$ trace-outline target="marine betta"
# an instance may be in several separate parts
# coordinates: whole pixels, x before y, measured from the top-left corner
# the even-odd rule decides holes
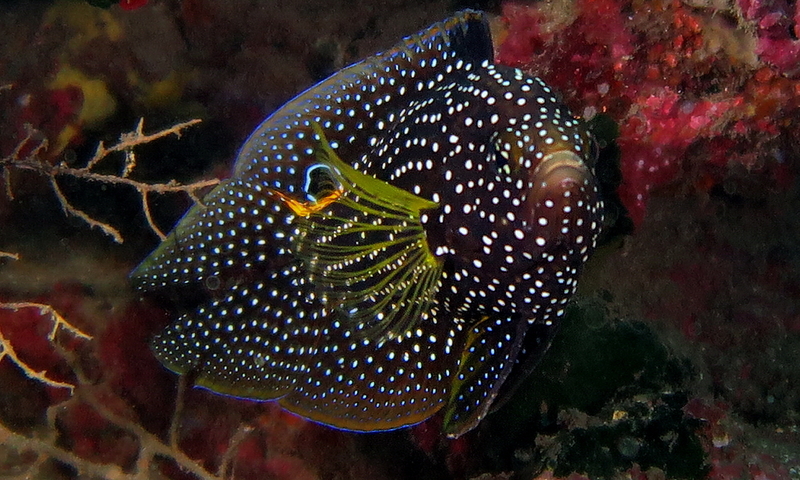
[[[576,285],[576,277],[593,249],[601,224],[602,209],[593,174],[592,139],[543,81],[512,68],[493,64],[493,47],[486,18],[482,12],[464,11],[402,41],[398,46],[342,70],[296,97],[264,121],[241,148],[232,177],[209,193],[201,204],[192,208],[169,236],[131,275],[141,290],[195,289],[207,298],[195,310],[185,314],[152,341],[155,355],[177,373],[192,373],[198,385],[220,393],[255,399],[277,399],[284,408],[320,423],[356,431],[386,430],[421,422],[445,406],[445,431],[454,438],[473,428],[486,414],[512,368],[523,357],[536,358],[544,351]]]

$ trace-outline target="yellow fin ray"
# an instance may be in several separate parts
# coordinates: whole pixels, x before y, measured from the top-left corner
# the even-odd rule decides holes
[[[320,127],[316,124],[312,126],[321,143],[315,154],[319,165],[325,167],[338,189],[327,193],[318,203],[304,206],[309,214],[301,216],[298,255],[303,259],[309,274],[309,279],[317,288],[317,292],[330,308],[337,308],[354,323],[355,330],[374,341],[383,341],[405,334],[427,317],[434,302],[442,269],[442,262],[431,253],[421,219],[421,211],[436,208],[438,204],[415,195],[359,171],[342,161],[331,147]],[[317,205],[335,195],[335,199],[321,207]]]

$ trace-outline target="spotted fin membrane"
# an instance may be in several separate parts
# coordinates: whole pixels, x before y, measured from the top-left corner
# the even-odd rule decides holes
[[[334,427],[358,431],[386,430],[418,423],[444,408],[445,432],[454,438],[475,427],[487,413],[519,358],[537,358],[545,350],[576,284],[577,274],[593,249],[602,219],[602,206],[594,183],[589,135],[544,82],[515,69],[492,64],[492,41],[483,13],[467,10],[403,40],[394,48],[346,68],[300,94],[264,121],[242,147],[231,178],[218,186],[184,216],[167,239],[131,274],[139,289],[200,300],[152,341],[154,353],[170,370],[191,374],[197,385],[224,394],[278,402],[292,412]],[[541,342],[533,348],[522,346],[532,330]]]

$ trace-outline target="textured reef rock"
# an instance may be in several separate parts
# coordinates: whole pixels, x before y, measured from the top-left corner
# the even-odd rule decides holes
[[[623,177],[617,193],[635,225],[641,225],[652,190],[678,185],[705,192],[725,182],[738,168],[764,176],[778,188],[785,188],[793,179],[793,166],[787,166],[788,157],[796,155],[796,148],[786,139],[798,137],[791,125],[800,110],[800,83],[797,79],[798,41],[791,37],[796,34],[797,5],[789,6],[788,2],[712,2],[582,0],[527,5],[510,2],[504,5],[503,14],[507,30],[499,51],[499,61],[538,73],[562,92],[569,106],[589,118],[608,114],[619,126],[620,169]]]
[[[767,1],[657,1],[578,0],[534,3],[508,2],[502,8],[498,59],[539,75],[561,92],[567,105],[607,131],[597,136],[609,147],[602,155],[619,161],[620,179],[616,192],[636,228],[636,235],[608,245],[585,280],[586,291],[595,291],[616,317],[645,320],[671,348],[690,359],[703,381],[691,381],[681,429],[696,424],[707,467],[668,475],[720,478],[789,478],[800,469],[796,447],[797,404],[796,369],[784,360],[798,342],[797,305],[796,212],[800,103],[797,2]],[[611,470],[624,471],[624,443],[567,459],[565,454],[581,443],[576,438],[560,437],[549,456],[540,446],[512,457],[542,463],[556,476],[596,473],[605,459],[618,462]],[[667,455],[657,463],[633,456],[634,467],[624,473],[634,478],[658,478],[671,468]],[[596,421],[596,414],[583,408],[559,411],[561,424],[568,427],[584,414]],[[606,411],[627,410],[622,389],[608,402]],[[542,404],[548,412],[559,404],[551,399]],[[615,422],[594,423],[613,432]],[[599,463],[581,463],[587,454]],[[634,421],[655,418],[649,413]],[[589,384],[596,377],[583,375]]]
[[[540,75],[560,92],[571,110],[614,132],[600,138],[617,146],[622,180],[617,192],[637,227],[635,234],[605,247],[583,280],[586,294],[595,294],[607,310],[602,315],[582,305],[540,372],[479,429],[455,442],[442,441],[437,417],[411,430],[362,438],[302,421],[270,405],[223,399],[195,389],[185,393],[179,430],[170,438],[177,386],[147,350],[146,340],[166,323],[171,313],[129,297],[125,275],[156,242],[136,213],[140,201],[88,185],[71,189],[98,205],[123,205],[139,235],[121,247],[65,218],[47,189],[36,189],[14,176],[15,200],[0,195],[0,250],[20,253],[16,262],[0,254],[0,301],[48,304],[92,340],[62,330],[51,343],[52,316],[36,308],[0,308],[0,332],[37,377],[30,379],[6,353],[0,362],[0,473],[21,476],[37,467],[42,478],[75,478],[78,471],[94,477],[215,478],[219,469],[238,478],[296,479],[513,478],[595,478],[599,475],[648,480],[679,477],[788,479],[798,477],[798,413],[800,406],[796,354],[800,347],[797,186],[800,102],[797,70],[800,2],[761,0],[564,0],[549,2],[503,2],[496,31],[499,60]],[[166,152],[157,147],[140,158],[160,164],[162,178],[171,178],[173,164],[198,176],[203,165],[228,162],[246,133],[300,88],[444,16],[450,2],[290,2],[313,7],[313,19],[284,3],[276,10],[240,0],[153,1],[123,14],[116,1],[81,16],[89,2],[37,2],[38,10],[0,17],[6,35],[0,45],[1,154],[15,148],[29,122],[51,141],[54,162],[95,146],[90,136],[115,137],[139,115],[165,115],[170,121],[206,116],[205,136],[218,140],[217,131],[228,132],[223,146],[184,137],[180,147]],[[60,383],[79,384],[73,398]],[[91,402],[99,397],[108,408],[101,413]],[[141,457],[143,446],[158,455]],[[660,451],[647,451],[650,440]]]

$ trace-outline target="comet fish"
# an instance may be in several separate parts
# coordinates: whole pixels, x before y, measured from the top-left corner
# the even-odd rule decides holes
[[[602,221],[602,204],[596,186],[591,136],[543,81],[518,69],[494,64],[491,34],[484,13],[466,10],[400,42],[397,46],[344,69],[302,93],[267,118],[242,146],[232,174],[187,213],[169,236],[132,274],[133,283],[143,291],[198,291],[203,300],[153,339],[152,348],[161,362],[176,373],[191,373],[197,385],[216,392],[250,399],[275,400],[290,411],[323,424],[355,431],[381,431],[419,423],[443,408],[445,432],[454,438],[475,427],[486,414],[520,356],[537,357],[545,350],[576,286],[577,277],[595,245]]]

